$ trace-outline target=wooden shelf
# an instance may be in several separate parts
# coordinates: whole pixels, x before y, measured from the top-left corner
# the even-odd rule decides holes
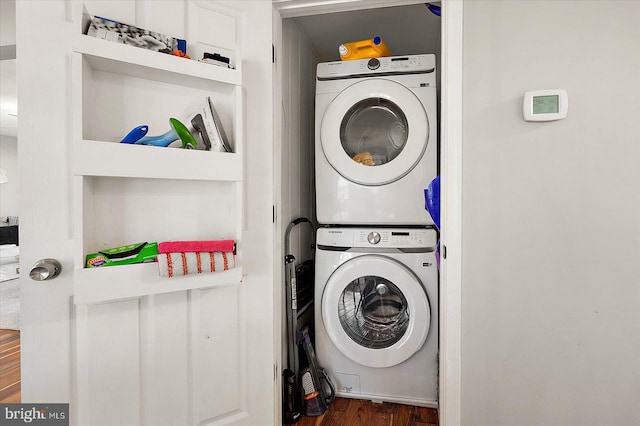
[[[203,180],[228,181],[243,181],[242,162],[240,154],[220,152],[123,144],[111,142],[84,140],[76,140],[73,144],[73,170],[75,175],[141,178]]]
[[[112,42],[80,34],[74,42],[74,51],[82,53],[93,69],[146,79],[188,86],[192,85],[194,78],[210,82],[218,82],[233,85],[242,85],[242,80],[240,70],[221,67],[175,56],[152,51],[119,43]]]
[[[109,301],[122,300],[157,294],[179,291],[237,285],[242,283],[242,267],[239,263],[235,268],[226,271],[169,278],[159,276],[157,263],[150,263],[98,268],[75,268],[74,273],[74,304],[91,304]]]

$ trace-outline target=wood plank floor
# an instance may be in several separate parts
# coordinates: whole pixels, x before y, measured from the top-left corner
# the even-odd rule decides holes
[[[20,348],[20,332],[16,330],[10,330],[0,329],[0,403],[21,403]]]
[[[337,398],[322,416],[314,417],[304,417],[294,426],[438,426],[438,414],[436,409],[389,403],[373,403],[369,401],[344,398]]]

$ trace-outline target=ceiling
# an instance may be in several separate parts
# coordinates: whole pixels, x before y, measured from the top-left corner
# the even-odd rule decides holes
[[[413,5],[331,13],[291,18],[307,36],[313,48],[316,52],[321,62],[340,60],[338,49],[341,43],[370,39],[376,36],[380,36],[394,56],[415,54],[440,53],[440,42],[441,18],[430,11],[424,3]]]

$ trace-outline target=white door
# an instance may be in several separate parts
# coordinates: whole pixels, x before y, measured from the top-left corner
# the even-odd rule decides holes
[[[426,113],[422,104],[415,94],[401,84],[387,79],[367,79],[347,87],[330,102],[323,116],[320,131],[321,147],[328,161],[337,172],[350,181],[364,185],[385,185],[400,179],[412,170],[422,157],[429,142],[429,124]]]
[[[423,346],[429,331],[431,315],[428,297],[423,286],[414,273],[398,261],[382,255],[368,254],[353,258],[340,265],[330,277],[322,293],[322,318],[326,331],[334,345],[348,358],[365,366],[379,368],[390,367],[406,361]]]
[[[22,279],[22,401],[37,403],[70,403],[72,425],[184,425],[225,423],[255,425],[274,423],[273,225],[272,220],[273,189],[272,159],[271,3],[219,1],[44,1],[17,2],[18,87],[21,250],[21,269],[26,277],[38,259],[55,258],[63,265],[58,277],[43,281]],[[144,264],[93,269],[83,269],[85,254],[140,241],[236,239],[238,265],[227,273],[161,279],[154,264]],[[169,117],[181,116],[208,95],[213,98],[235,151],[230,154],[139,146],[124,146],[117,143],[134,125],[147,124],[152,135],[167,132]],[[83,6],[90,13],[188,40],[194,60],[206,50],[231,55],[234,70],[82,36]]]

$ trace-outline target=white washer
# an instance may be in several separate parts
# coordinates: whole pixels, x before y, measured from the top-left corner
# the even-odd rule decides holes
[[[437,107],[435,58],[433,54],[321,63],[317,65],[315,132],[316,196],[317,219],[320,224],[362,225],[432,225],[433,221],[424,207],[424,190],[437,175]]]
[[[336,395],[345,397],[437,407],[438,347],[438,277],[435,254],[437,235],[434,229],[382,228],[319,228],[317,234],[315,293],[315,348],[320,365],[326,369],[336,386]]]

